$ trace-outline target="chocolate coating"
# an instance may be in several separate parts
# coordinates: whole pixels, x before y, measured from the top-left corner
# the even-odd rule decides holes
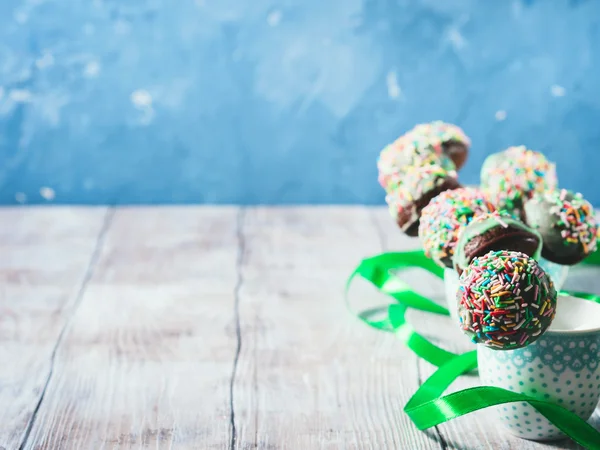
[[[457,170],[461,168],[465,163],[467,159],[468,153],[468,148],[463,142],[452,140],[442,143],[443,153],[449,157],[453,162]]]
[[[429,123],[418,124],[410,131],[414,135],[419,135],[424,137],[437,150],[451,159],[457,170],[463,166],[468,156],[468,149],[470,145],[470,140],[461,128],[455,125],[439,121],[434,121]]]
[[[456,189],[461,187],[460,183],[454,178],[448,177],[443,180],[443,182],[433,189],[425,193],[419,198],[412,202],[410,206],[398,214],[397,221],[398,225],[408,236],[417,237],[418,233],[419,223],[422,209],[426,207],[432,199],[444,191]]]
[[[566,190],[550,191],[536,195],[530,200],[525,203],[524,212],[526,223],[539,232],[543,238],[542,256],[548,260],[563,265],[572,265],[577,264],[596,249],[597,233],[597,225],[595,220],[593,207],[580,195]]]
[[[477,257],[482,256],[491,251],[515,251],[534,258],[539,258],[542,241],[540,234],[506,212],[493,211],[488,213],[484,213],[477,216],[465,227],[460,236],[457,243],[454,256],[454,266],[459,274]]]
[[[476,257],[482,256],[491,251],[505,250],[510,251],[516,251],[530,256],[534,255],[540,243],[539,239],[535,234],[511,225],[505,228],[499,225],[475,237],[467,242],[463,250],[469,263]],[[457,267],[458,273],[462,274],[462,268]]]
[[[524,202],[531,198],[535,193],[539,193],[555,188],[557,184],[555,165],[547,160],[542,153],[527,149],[524,145],[515,147],[510,147],[502,152],[489,155],[483,163],[481,171],[481,187],[494,203],[499,211],[506,210],[515,217],[523,219],[522,211]]]
[[[529,256],[533,256],[539,244],[539,240],[537,236],[522,229],[510,225],[507,227],[498,226],[474,238],[467,243],[464,250],[470,263],[475,257],[482,256],[492,250],[500,250],[515,251],[523,253]]]
[[[520,348],[530,344],[535,341],[548,329],[554,318],[556,311],[557,293],[550,278],[533,258],[518,252],[503,250],[490,252],[473,260],[460,277],[460,286],[457,292],[457,306],[460,319],[460,329],[475,343],[482,344],[496,350],[506,350]]]
[[[403,175],[406,170],[410,170],[411,166],[418,167],[429,165],[439,166],[443,169],[447,171],[449,176],[456,177],[456,168],[450,157],[444,153],[441,148],[437,148],[424,136],[414,133],[409,132],[399,138],[391,144],[387,145],[381,152],[377,164],[379,172],[378,180],[383,188],[388,192],[393,190],[398,181]]]
[[[480,190],[472,188],[459,188],[443,192],[432,199],[428,205],[422,211],[419,228],[419,235],[425,254],[441,267],[452,268],[454,255],[458,240],[466,226],[479,215],[495,211],[494,206]]]

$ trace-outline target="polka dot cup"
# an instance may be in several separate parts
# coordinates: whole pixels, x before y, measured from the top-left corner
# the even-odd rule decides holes
[[[477,350],[479,369],[482,384],[499,387],[557,403],[575,413],[585,420],[589,420],[600,400],[600,304],[560,294],[558,301],[556,318],[548,331],[534,343],[521,349],[503,351],[493,350],[479,344]],[[519,437],[534,440],[551,440],[564,437],[563,433],[527,403],[511,403],[496,407],[502,423],[507,427],[509,432]]]

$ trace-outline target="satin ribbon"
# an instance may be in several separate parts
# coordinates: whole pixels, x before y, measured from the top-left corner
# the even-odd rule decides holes
[[[457,356],[453,353],[439,347],[415,331],[405,318],[405,314],[408,308],[444,315],[449,315],[448,309],[414,291],[408,284],[398,278],[395,274],[407,269],[418,268],[423,269],[439,278],[443,278],[443,270],[424,255],[421,250],[407,252],[387,253],[364,259],[350,276],[346,284],[345,297],[348,309],[361,320],[371,327],[379,330],[396,333],[401,340],[418,356],[438,367]],[[356,312],[352,309],[348,296],[350,285],[358,275],[376,287],[379,291],[388,295],[395,299],[399,305],[392,305]],[[383,311],[384,315],[382,319],[376,319]]]
[[[448,309],[414,291],[408,284],[401,280],[394,274],[407,269],[421,268],[441,279],[444,271],[432,261],[420,250],[392,253],[384,253],[370,258],[364,259],[350,276],[346,285],[346,293],[355,276],[359,276],[370,282],[381,292],[390,296],[406,307],[443,315],[449,315]]]
[[[405,413],[409,416],[418,429],[424,430],[469,413],[492,406],[515,402],[527,402],[537,410],[565,434],[578,443],[589,449],[600,449],[600,433],[585,421],[575,414],[556,404],[538,399],[524,394],[517,393],[501,388],[489,386],[474,387],[443,396],[441,395],[457,377],[477,367],[476,351],[470,351],[450,360],[429,377],[411,398],[404,408]]]
[[[582,264],[591,265],[596,265],[594,266],[600,265],[600,250],[598,250],[591,254],[582,261]]]
[[[417,355],[439,368],[417,391],[403,409],[419,429],[423,430],[477,410],[500,404],[515,402],[527,402],[572,439],[587,448],[600,449],[600,433],[575,414],[556,404],[500,388],[488,386],[477,387],[460,391],[446,396],[441,395],[457,377],[477,367],[476,351],[472,351],[459,355],[440,348],[415,331],[405,318],[406,310],[410,308],[438,314],[449,315],[448,310],[435,302],[415,292],[408,284],[396,277],[395,273],[412,268],[420,268],[442,279],[444,271],[427,258],[422,251],[412,251],[399,253],[386,253],[364,260],[350,276],[346,285],[346,299],[349,309],[348,292],[351,283],[356,276],[360,276],[371,283],[382,292],[394,298],[398,303],[390,305],[386,308],[375,308],[354,314],[368,325],[377,329],[395,333],[400,340]],[[564,293],[600,303],[600,296],[592,294],[572,291],[560,291]],[[381,319],[373,318],[387,309],[387,314]],[[591,260],[586,264],[597,264]]]

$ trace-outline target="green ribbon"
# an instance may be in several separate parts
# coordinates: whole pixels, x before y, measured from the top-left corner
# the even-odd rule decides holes
[[[355,276],[360,276],[372,284],[380,291],[392,297],[404,306],[423,311],[444,315],[449,315],[448,309],[414,291],[409,285],[395,276],[393,272],[397,272],[408,269],[421,268],[441,279],[444,271],[426,256],[422,250],[393,253],[384,253],[370,258],[364,259],[351,275],[346,283],[346,293]]]
[[[420,250],[406,252],[386,253],[364,259],[350,276],[346,285],[345,296],[348,309],[361,320],[372,328],[389,332],[393,332],[419,357],[438,367],[457,356],[456,354],[443,349],[416,332],[406,320],[405,315],[408,308],[444,315],[449,315],[448,309],[416,292],[406,283],[394,275],[406,269],[419,268],[423,269],[439,278],[443,278],[443,270],[432,261]],[[399,304],[366,310],[358,313],[352,310],[348,297],[348,292],[351,284],[358,275],[376,287],[379,291],[388,295],[395,299]],[[376,319],[383,312],[387,312],[382,319]]]
[[[443,270],[425,256],[423,252],[417,251],[381,254],[364,260],[350,276],[346,285],[346,299],[349,309],[348,290],[355,277],[359,276],[368,281],[381,291],[395,299],[398,303],[382,308],[376,308],[357,313],[357,317],[371,327],[396,334],[399,339],[418,356],[439,368],[417,391],[403,409],[419,429],[424,430],[477,410],[491,406],[514,402],[527,402],[573,440],[589,449],[600,449],[600,433],[577,415],[556,404],[504,389],[490,386],[475,387],[444,396],[441,395],[457,377],[477,367],[476,351],[472,351],[462,354],[456,354],[443,349],[416,332],[404,316],[409,308],[445,315],[449,315],[448,309],[414,291],[408,284],[396,277],[395,273],[412,268],[421,268],[438,277],[443,279]],[[600,296],[588,293],[569,291],[560,291],[566,294],[600,303]],[[587,264],[600,264],[600,257],[595,253],[598,263],[588,259]],[[383,318],[376,319],[382,312],[386,312]]]
[[[405,317],[407,307],[402,304],[379,308],[375,308],[358,313],[357,317],[371,327],[381,330],[395,333],[402,342],[418,356],[423,359],[438,367],[457,357],[458,355],[443,349],[437,346],[415,331]],[[387,311],[383,319],[378,320],[371,317]]]
[[[600,250],[598,250],[591,254],[582,261],[583,264],[596,266],[600,265]]]
[[[449,361],[441,367],[430,377],[424,383],[411,398],[404,408],[405,413],[409,416],[418,429],[423,430],[475,411],[492,406],[515,402],[527,402],[537,410],[565,434],[578,443],[589,449],[600,449],[600,433],[580,417],[566,409],[556,404],[523,394],[517,393],[501,388],[488,386],[474,387],[443,396],[441,395],[457,377],[477,367],[476,351],[471,351],[458,356]]]

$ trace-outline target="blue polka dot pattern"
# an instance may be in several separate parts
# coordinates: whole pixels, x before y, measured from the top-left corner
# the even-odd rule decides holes
[[[535,343],[522,349],[503,351],[495,351],[478,345],[479,372],[482,384],[496,386],[560,404],[586,420],[592,415],[600,396],[600,334],[568,334],[547,333]],[[518,402],[500,407],[502,422],[514,434],[523,438],[537,440],[549,440],[561,438],[565,435],[527,403]]]

